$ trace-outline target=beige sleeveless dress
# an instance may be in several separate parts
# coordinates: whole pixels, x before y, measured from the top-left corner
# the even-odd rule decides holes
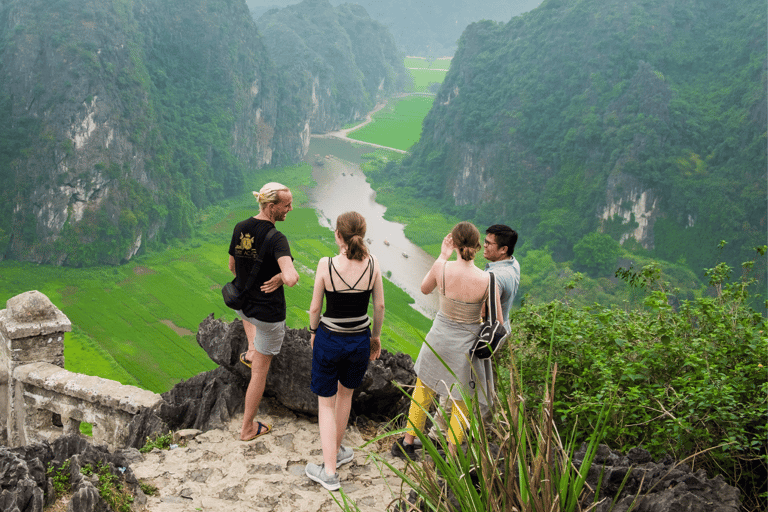
[[[438,285],[439,299],[439,310],[421,348],[414,368],[417,375],[426,386],[443,396],[449,396],[455,400],[462,400],[461,388],[469,395],[476,395],[481,404],[491,406],[494,390],[492,372],[490,360],[481,361],[476,359],[470,361],[468,352],[475,340],[481,326],[481,311],[488,294],[488,289],[480,302],[470,303],[452,299],[445,296],[444,269],[442,290]]]

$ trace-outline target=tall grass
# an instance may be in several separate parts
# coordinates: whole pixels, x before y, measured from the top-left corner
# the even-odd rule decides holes
[[[558,365],[552,362],[546,394],[540,406],[530,411],[523,396],[519,373],[514,362],[509,368],[511,379],[500,383],[500,392],[490,418],[484,422],[480,402],[462,389],[462,398],[468,406],[469,421],[465,446],[460,449],[451,450],[445,433],[437,430],[437,440],[417,429],[416,434],[423,448],[420,462],[409,461],[403,471],[379,454],[375,456],[379,463],[389,468],[403,483],[395,510],[502,512],[526,512],[549,511],[573,512],[591,509],[593,505],[584,506],[582,501],[586,478],[600,442],[604,435],[610,408],[604,405],[598,415],[598,420],[586,441],[586,455],[576,464],[573,456],[581,440],[573,433],[564,440],[555,425],[554,394]],[[408,429],[402,429],[384,434],[372,442],[395,438]],[[340,503],[345,510],[357,510],[355,503],[343,499]],[[443,408],[436,403],[438,413],[447,416]],[[437,419],[426,411],[433,424]]]

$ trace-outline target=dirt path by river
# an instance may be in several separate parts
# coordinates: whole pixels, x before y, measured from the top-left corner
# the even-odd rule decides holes
[[[376,105],[374,109],[367,114],[365,120],[359,124],[352,127],[322,134],[313,134],[312,137],[323,138],[335,138],[358,144],[360,144],[376,148],[389,150],[404,154],[408,153],[407,151],[377,144],[349,138],[348,134],[361,128],[373,121],[373,115],[387,105],[387,100]],[[391,99],[397,99],[412,95],[427,95],[434,96],[433,94],[425,93],[400,93]]]

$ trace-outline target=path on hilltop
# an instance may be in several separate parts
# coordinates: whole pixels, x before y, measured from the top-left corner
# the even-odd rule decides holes
[[[170,450],[155,450],[144,455],[144,461],[130,464],[137,478],[158,487],[158,495],[149,497],[145,509],[154,512],[186,512],[207,511],[250,512],[254,510],[295,512],[340,510],[333,497],[340,499],[338,492],[333,495],[307,477],[304,472],[307,462],[321,463],[322,457],[317,422],[289,411],[272,399],[264,397],[257,418],[273,426],[273,431],[250,442],[238,441],[242,414],[234,416],[225,429],[217,429],[200,434],[185,446]],[[355,450],[354,461],[338,469],[344,493],[364,512],[383,512],[392,502],[402,483],[391,471],[372,460],[371,453],[382,449],[382,456],[402,470],[406,463],[389,455],[388,445],[380,447],[374,444],[362,449],[364,437],[356,427],[349,427],[343,443]]]

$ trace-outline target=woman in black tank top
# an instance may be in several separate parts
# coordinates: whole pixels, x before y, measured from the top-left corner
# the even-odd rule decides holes
[[[384,312],[383,286],[380,266],[376,258],[370,255],[364,241],[366,226],[365,220],[358,212],[347,212],[337,218],[335,235],[340,254],[331,258],[322,258],[318,264],[309,316],[313,352],[311,390],[318,395],[318,420],[324,461],[322,465],[307,463],[306,476],[332,491],[339,488],[337,466],[353,459],[353,450],[341,445],[350,413],[353,390],[361,385],[369,361],[379,358],[381,347],[381,334]],[[371,297],[373,301],[373,317],[372,322],[367,313]],[[326,303],[325,313],[321,316],[324,299]]]

